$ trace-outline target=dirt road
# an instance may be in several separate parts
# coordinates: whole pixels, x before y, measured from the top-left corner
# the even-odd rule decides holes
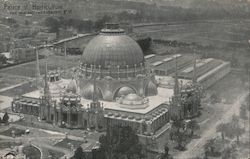
[[[178,154],[179,155],[173,157],[176,159],[190,159],[196,157],[201,156],[203,152],[203,146],[205,145],[206,141],[216,136],[217,135],[216,130],[217,125],[224,122],[225,123],[231,120],[231,118],[234,114],[238,114],[241,103],[243,102],[247,95],[247,93],[240,95],[239,97],[234,104],[228,106],[224,108],[224,110],[220,120],[212,122],[211,121],[212,125],[208,129],[201,134],[201,138],[197,139],[193,139],[187,146],[187,150]]]

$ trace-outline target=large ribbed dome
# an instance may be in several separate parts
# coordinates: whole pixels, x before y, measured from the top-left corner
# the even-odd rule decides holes
[[[101,33],[91,40],[87,46],[86,47],[82,56],[82,64],[84,64],[88,66],[86,67],[90,67],[90,65],[94,65],[97,67],[101,67],[101,69],[107,69],[110,67],[115,67],[119,66],[121,68],[131,67],[134,67],[135,65],[139,66],[144,63],[144,58],[143,53],[140,47],[137,43],[137,42],[125,34],[123,30],[118,28],[106,28],[108,29],[103,29]]]

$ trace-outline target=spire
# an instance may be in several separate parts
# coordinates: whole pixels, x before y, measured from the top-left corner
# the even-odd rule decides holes
[[[38,89],[40,82],[40,74],[39,61],[39,56],[37,48],[35,48],[36,58],[36,86]]]
[[[96,94],[96,71],[95,73],[96,69],[96,67],[94,64],[93,78],[93,91],[92,98],[93,102],[97,102],[98,100]]]
[[[192,78],[193,83],[197,83],[196,69],[196,55],[194,52],[194,58],[193,71],[193,80]]]
[[[44,96],[48,97],[49,95],[50,97],[49,88],[49,87],[47,79],[47,60],[45,63],[45,77],[44,81],[45,85],[44,86]]]
[[[179,87],[178,74],[178,68],[177,61],[177,57],[175,57],[175,80],[174,91],[174,95],[178,95],[179,93]]]
[[[64,58],[66,62],[67,60],[67,51],[66,48],[67,50],[66,43],[66,42],[64,42]],[[68,66],[64,65],[64,73],[66,74],[67,67]]]

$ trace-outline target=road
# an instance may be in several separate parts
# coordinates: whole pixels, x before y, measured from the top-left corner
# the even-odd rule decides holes
[[[220,120],[212,122],[211,121],[212,125],[207,127],[209,128],[201,134],[201,138],[192,140],[187,146],[186,145],[187,150],[180,153],[176,156],[173,158],[178,159],[190,159],[198,156],[202,156],[203,151],[203,147],[205,144],[207,140],[211,139],[217,135],[216,130],[217,125],[220,125],[218,124],[229,122],[234,114],[238,114],[239,113],[239,109],[241,105],[241,104],[245,99],[247,95],[247,93],[240,95],[239,97],[234,104],[230,105],[226,105],[231,107],[225,107]]]

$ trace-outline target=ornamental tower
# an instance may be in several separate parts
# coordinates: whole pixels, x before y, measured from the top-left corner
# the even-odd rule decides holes
[[[45,64],[45,68],[44,85],[44,92],[42,98],[41,96],[40,112],[40,119],[45,120],[48,122],[51,122],[51,114],[52,100],[49,88],[47,73],[48,73],[47,68],[47,60]]]

